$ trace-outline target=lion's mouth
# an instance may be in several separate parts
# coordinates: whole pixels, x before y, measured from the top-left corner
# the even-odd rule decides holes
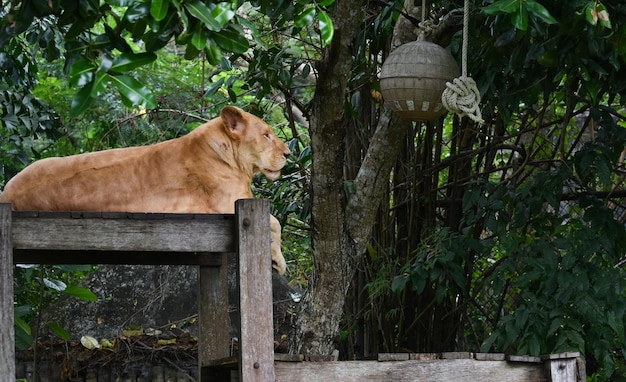
[[[279,177],[280,173],[280,170],[273,170],[265,168],[264,168],[262,172],[268,179],[273,180]]]

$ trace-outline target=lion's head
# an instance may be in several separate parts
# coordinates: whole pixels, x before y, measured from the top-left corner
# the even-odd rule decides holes
[[[261,119],[236,107],[227,106],[222,109],[221,116],[226,132],[232,140],[237,142],[238,148],[237,152],[240,165],[247,164],[252,164],[252,172],[255,174],[261,173],[270,180],[274,180],[278,178],[280,174],[280,170],[285,166],[287,159],[291,154],[287,146],[274,132],[272,128]]]

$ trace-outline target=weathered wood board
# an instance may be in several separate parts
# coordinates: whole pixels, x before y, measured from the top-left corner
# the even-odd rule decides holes
[[[14,381],[15,370],[14,347],[14,313],[13,306],[14,302],[13,297],[13,260],[11,254],[12,245],[11,236],[11,206],[0,204],[0,381]]]
[[[13,247],[18,249],[102,251],[126,251],[219,252],[234,252],[234,215],[191,214],[154,214],[120,213],[20,212],[14,212],[12,225],[13,235]]]
[[[269,231],[269,204],[257,205],[245,209],[250,215],[239,214],[236,216],[237,248],[239,254],[238,261],[239,297],[240,301],[239,320],[240,336],[239,341],[240,349],[247,350],[240,355],[239,376],[240,381],[274,381],[274,377],[273,311],[271,283],[263,282],[271,279],[270,236],[262,234]],[[258,342],[259,338],[272,339],[272,341]],[[266,253],[268,256],[252,256],[256,253]],[[254,216],[267,216],[267,219],[252,218]]]
[[[293,382],[328,381],[357,382],[421,381],[436,382],[465,382],[469,381],[492,382],[524,382],[547,381],[543,364],[515,363],[504,361],[480,361],[469,359],[445,359],[447,360],[424,361],[413,360],[380,362],[374,361],[309,362],[275,362],[276,381]]]

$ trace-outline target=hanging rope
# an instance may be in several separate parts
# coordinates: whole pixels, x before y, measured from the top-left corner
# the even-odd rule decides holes
[[[425,41],[425,36],[431,34],[436,27],[436,22],[431,19],[426,19],[426,0],[422,0],[421,15],[421,20],[418,24],[420,31],[418,37],[418,41]]]
[[[464,5],[463,32],[462,55],[462,75],[451,82],[447,82],[442,95],[442,103],[446,109],[457,114],[462,117],[466,116],[478,123],[483,121],[479,105],[480,101],[480,94],[477,88],[475,81],[467,75],[467,58],[469,23],[469,0],[465,0]]]

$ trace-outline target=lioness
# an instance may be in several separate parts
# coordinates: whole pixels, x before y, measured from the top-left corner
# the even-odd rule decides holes
[[[291,152],[263,120],[236,107],[228,106],[222,109],[220,116],[200,126],[185,136],[148,146],[114,149],[59,158],[46,158],[29,165],[9,181],[0,197],[0,202],[11,202],[14,210],[99,211],[197,213],[234,213],[234,202],[241,198],[252,198],[251,183],[254,174],[261,173],[271,180],[277,179]],[[281,275],[285,272],[286,264],[281,252],[280,243],[281,228],[277,219],[270,216],[272,265]]]

